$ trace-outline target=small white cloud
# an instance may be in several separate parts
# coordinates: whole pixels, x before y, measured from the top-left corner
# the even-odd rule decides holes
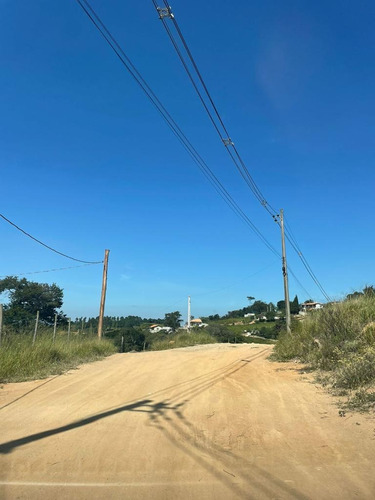
[[[126,281],[131,279],[131,276],[127,274],[121,274],[120,276],[120,280],[122,281]]]

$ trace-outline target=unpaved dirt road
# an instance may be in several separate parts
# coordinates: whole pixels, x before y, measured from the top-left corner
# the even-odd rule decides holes
[[[265,345],[231,345],[222,344],[158,352],[119,354],[51,379],[3,386],[0,390],[0,499],[154,499],[320,499],[375,499],[375,422],[374,417],[350,414],[340,418],[334,400],[298,371],[299,365],[270,363],[267,358],[273,347]]]

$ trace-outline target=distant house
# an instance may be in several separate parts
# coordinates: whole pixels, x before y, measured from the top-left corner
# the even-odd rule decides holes
[[[307,311],[322,309],[324,305],[318,302],[308,302],[306,303],[301,304],[301,312],[304,313],[309,312]]]
[[[150,326],[149,331],[152,333],[156,333],[162,331],[167,333],[171,333],[173,328],[164,326],[161,325],[155,324]]]
[[[255,314],[253,313],[247,313],[243,315],[245,316],[243,317],[248,318],[255,318]]]
[[[208,326],[208,324],[203,322],[200,318],[195,318],[197,319],[193,319],[190,321],[190,325],[193,327],[199,327],[199,328]]]

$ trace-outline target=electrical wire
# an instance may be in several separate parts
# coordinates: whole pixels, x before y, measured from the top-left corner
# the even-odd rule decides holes
[[[168,2],[164,0],[165,8],[167,15],[163,15],[161,8],[157,6],[156,0],[152,0],[154,6],[158,13],[164,27],[176,51],[179,58],[183,65],[194,88],[221,140],[224,144],[228,153],[239,172],[255,196],[264,208],[271,214],[276,214],[277,212],[267,201],[252,177],[246,165],[242,159],[235,145],[231,140],[230,135],[216,106],[207,87],[191,52]],[[219,121],[219,125],[217,124],[202,95],[197,86],[193,77],[173,35],[166,22],[164,17],[169,17],[172,21],[185,50],[213,109],[214,113]],[[229,147],[233,148],[234,154],[233,154]],[[220,125],[224,133],[224,135],[220,130]]]
[[[99,262],[95,263],[89,263],[76,266],[63,267],[45,270],[28,272],[13,274],[6,275],[0,276],[0,278],[5,278],[9,276],[15,277],[36,274],[54,272],[58,271],[74,269],[93,265],[101,264],[103,262]]]
[[[103,263],[103,261],[87,261],[75,258],[70,256],[55,249],[44,243],[21,228],[13,222],[11,221],[2,214],[0,214],[0,217],[25,235],[51,251],[64,257],[74,261],[79,262],[86,264],[96,264]]]
[[[275,248],[264,236],[239,206],[200,155],[164,106],[148,84],[133,64],[122,48],[104,24],[87,0],[75,0],[79,5],[99,32],[134,79],[160,114],[178,140],[216,191],[235,214],[240,217],[272,252],[280,258],[280,254]],[[267,203],[270,213],[276,211]],[[294,275],[297,282],[304,289],[300,282]],[[263,205],[264,198],[260,196]]]
[[[288,274],[291,274],[298,285],[305,293],[307,297],[311,298],[314,296],[309,292],[307,291],[295,274],[289,264],[288,263],[287,270]]]
[[[76,0],[76,1],[114,52],[160,114],[174,134],[191,157],[203,174],[234,213],[242,219],[271,251],[276,255],[280,256],[279,252],[272,245],[239,206],[200,155],[164,106],[133,64],[127,55],[96,13],[87,0]]]
[[[290,234],[289,231],[285,231],[285,236],[291,245],[298,255],[303,265],[312,279],[315,283],[327,301],[330,302],[332,301],[331,297],[327,294],[322,285],[316,276],[304,255],[303,254],[295,240]]]
[[[265,199],[248,170],[237,149],[231,140],[230,135],[213,100],[200,71],[191,52],[168,2],[164,0],[165,10],[157,6],[156,0],[152,0],[156,10],[179,58],[182,63],[187,74],[214,127],[220,138],[224,143],[228,152],[240,173],[261,205],[275,218],[277,212]],[[197,85],[191,73],[183,55],[173,34],[166,23],[165,18],[170,18],[174,26],[191,63],[195,71],[207,97],[218,120],[229,141],[227,145],[222,134]],[[331,300],[321,284],[298,246],[294,237],[290,231],[286,231],[286,236],[293,248],[297,253],[308,273],[324,296],[329,301]],[[233,155],[229,148],[229,145],[233,147],[237,159]],[[242,169],[239,166],[237,160],[239,161]],[[297,280],[296,276],[293,277]]]
[[[294,250],[295,250],[303,265],[312,279],[323,295],[328,302],[331,302],[332,300],[326,292],[307,261],[300,248],[293,234],[287,225],[285,221],[285,216],[284,219],[284,234],[286,238],[289,242]],[[277,224],[281,228],[280,216],[277,215],[272,217]],[[295,275],[294,274],[294,278],[297,279]]]

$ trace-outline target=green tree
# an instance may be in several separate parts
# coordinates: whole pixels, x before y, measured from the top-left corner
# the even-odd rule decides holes
[[[267,319],[267,321],[274,321],[275,317],[275,311],[267,311],[265,314],[265,315]]]
[[[281,300],[277,302],[277,309],[280,311],[285,312],[285,301],[283,300]]]
[[[180,326],[182,321],[181,314],[178,310],[174,312],[168,313],[165,314],[164,322],[163,320],[164,325],[169,327],[173,329],[174,330],[178,329]]]
[[[290,313],[293,314],[298,314],[299,312],[299,305],[298,296],[296,295],[293,300],[294,301],[290,302]]]
[[[54,315],[58,314],[58,321],[66,321],[65,315],[59,310],[63,303],[63,290],[55,284],[50,285],[45,283],[40,283],[29,281],[25,278],[19,279],[13,276],[8,276],[0,281],[0,293],[6,293],[10,302],[4,306],[5,311],[4,318],[5,323],[18,323],[20,326],[34,319],[37,311],[39,311],[39,317],[41,321],[47,324],[52,324],[54,320]]]
[[[253,303],[253,304],[250,308],[252,313],[259,314],[266,312],[267,310],[267,305],[265,302],[258,300]]]
[[[120,352],[142,351],[144,346],[146,347],[145,336],[144,332],[142,331],[140,327],[125,327],[116,329],[106,332],[106,338],[111,338],[116,346]]]
[[[234,342],[237,337],[239,337],[239,335],[232,332],[229,328],[224,325],[215,323],[217,324],[212,324],[207,327],[206,329],[207,333],[208,333],[213,336],[220,342]]]

